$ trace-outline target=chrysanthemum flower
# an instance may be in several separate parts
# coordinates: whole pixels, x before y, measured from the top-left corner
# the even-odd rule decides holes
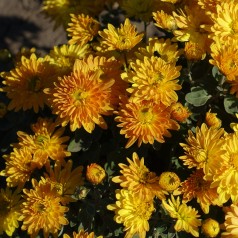
[[[100,23],[98,21],[91,17],[87,15],[81,14],[80,15],[70,14],[71,20],[71,22],[67,25],[69,26],[67,29],[68,35],[70,38],[68,42],[70,44],[84,45],[93,39],[98,33],[100,27]]]
[[[148,143],[153,144],[155,140],[161,143],[165,142],[164,137],[171,137],[169,130],[178,130],[179,128],[178,123],[170,118],[170,113],[169,109],[162,104],[157,103],[149,101],[132,102],[123,99],[120,110],[114,113],[118,114],[115,118],[115,120],[120,123],[116,126],[121,127],[120,134],[124,134],[128,141],[125,147],[127,148],[131,146],[138,140],[138,147],[143,143],[147,144]]]
[[[237,238],[238,236],[237,229],[238,231],[238,206],[232,203],[230,207],[226,207],[224,208],[225,214],[225,220],[224,224],[225,232],[222,232],[221,237],[224,238]]]
[[[188,179],[181,183],[181,185],[178,190],[182,193],[183,197],[183,201],[186,202],[191,201],[194,197],[200,205],[204,213],[207,214],[209,213],[209,209],[210,205],[221,205],[219,206],[223,205],[218,203],[218,197],[217,188],[210,188],[211,184],[211,181],[207,181],[203,179],[204,175],[202,168],[193,172]]]
[[[177,79],[180,75],[180,71],[181,67],[169,64],[160,58],[153,56],[151,58],[145,57],[143,61],[139,60],[130,63],[131,69],[127,72],[122,73],[121,77],[126,81],[132,83],[132,87],[128,88],[128,92],[132,94],[131,96],[136,100],[153,100],[160,103],[160,102],[169,107],[173,102],[177,102],[178,98],[176,91],[181,89],[181,85],[178,84],[178,79]]]
[[[216,42],[211,45],[211,57],[213,58],[208,61],[213,65],[217,66],[221,72],[225,75],[228,81],[229,82],[234,81],[238,76],[238,66],[237,68],[238,62],[238,52],[237,43],[238,41],[234,40],[228,40],[222,43],[218,39]]]
[[[212,14],[211,13],[211,18],[214,23],[213,24],[211,28],[212,35],[211,33],[210,37],[215,38],[213,37],[217,38],[223,43],[229,39],[233,39],[237,40],[238,38],[238,23],[237,25],[238,17],[238,6],[237,1],[233,1],[225,2],[221,1],[220,3],[216,4],[216,13]]]
[[[7,97],[11,100],[8,106],[8,109],[18,111],[21,109],[25,110],[32,109],[37,113],[39,109],[44,107],[47,102],[47,98],[43,91],[47,87],[51,87],[55,78],[55,67],[50,64],[49,61],[43,58],[38,58],[35,54],[31,54],[30,58],[22,57],[21,59],[21,63],[17,64],[16,68],[15,68],[9,72],[5,72],[1,75],[4,79],[3,83],[5,86],[2,90],[6,93]]]
[[[90,232],[90,233],[83,230],[85,229],[81,229],[78,233],[74,232],[73,231],[73,235],[72,238],[95,238],[95,236],[94,232]],[[68,234],[65,234],[64,233],[63,238],[71,238]],[[103,236],[99,236],[96,238],[103,238]]]
[[[216,128],[212,127],[208,128],[204,122],[201,127],[201,128],[197,127],[195,134],[189,130],[188,133],[188,137],[186,140],[187,144],[181,142],[180,144],[183,148],[185,152],[185,155],[179,157],[188,168],[194,168],[198,169],[202,168],[205,174],[206,180],[211,180],[212,173],[222,164],[224,159],[226,156],[226,151],[224,147],[224,141],[225,141],[223,137],[224,133],[224,128]]]
[[[76,192],[75,191],[78,186],[82,186],[84,183],[84,179],[82,175],[83,167],[84,166],[79,166],[75,168],[72,170],[73,163],[72,160],[68,160],[66,164],[63,167],[59,160],[54,164],[54,168],[47,168],[47,173],[44,173],[44,177],[41,178],[41,182],[44,183],[51,183],[52,187],[56,188],[56,189],[58,193],[61,197],[61,202],[62,204],[66,204],[70,202],[73,202],[74,200],[71,195],[72,195]]]
[[[220,225],[216,220],[209,218],[208,218],[202,222],[202,225],[201,229],[203,234],[207,237],[212,238],[217,237],[218,233],[219,235],[220,229]]]
[[[158,196],[161,200],[165,198],[164,193],[167,193],[162,189],[159,184],[159,178],[155,173],[150,171],[144,164],[144,158],[139,159],[138,155],[134,152],[132,156],[133,161],[128,158],[127,159],[129,165],[123,164],[124,163],[119,163],[119,167],[121,168],[120,173],[123,175],[112,177],[112,181],[116,183],[120,183],[120,186],[127,189],[132,192],[143,200],[144,199],[149,200],[153,200],[154,196]]]
[[[216,128],[220,128],[222,123],[222,121],[217,117],[217,113],[213,113],[212,114],[211,109],[206,113],[205,118],[205,122],[208,127],[210,127],[214,126]]]
[[[99,35],[102,37],[101,44],[107,46],[109,51],[112,50],[117,50],[121,51],[126,50],[130,50],[142,40],[143,36],[143,34],[138,34],[138,33],[135,26],[131,24],[130,20],[127,18],[124,23],[124,24],[125,25],[121,24],[120,28],[115,28],[112,24],[108,24],[108,29],[104,29],[103,31],[99,31]]]
[[[93,163],[87,166],[86,177],[88,181],[95,185],[97,185],[101,183],[102,183],[106,176],[106,173],[104,169],[99,165],[95,163]]]
[[[162,200],[163,207],[166,209],[171,217],[176,219],[176,224],[174,225],[174,229],[179,232],[180,231],[184,231],[188,233],[190,233],[195,237],[199,237],[198,227],[201,226],[201,221],[197,218],[201,217],[198,214],[197,210],[183,203],[181,205],[179,195],[175,201],[175,199],[173,195],[171,195],[171,199],[170,200],[169,198],[167,203],[166,200]]]
[[[36,168],[40,168],[41,166],[38,162],[38,161],[35,162],[32,154],[30,149],[26,147],[24,147],[19,149],[15,148],[13,150],[9,155],[4,155],[3,157],[6,161],[6,167],[0,174],[2,176],[6,176],[7,178],[6,177],[7,186],[11,187],[20,186],[18,187],[23,187],[25,183],[26,182],[30,180],[30,177],[32,173]]]
[[[166,191],[171,192],[172,192],[178,188],[180,184],[180,179],[176,173],[168,171],[164,172],[159,176],[159,183],[160,187]]]
[[[124,189],[121,190],[116,190],[116,196],[117,200],[115,204],[111,204],[107,206],[107,209],[115,212],[114,220],[118,223],[124,225],[124,231],[126,231],[125,238],[131,238],[137,234],[141,238],[146,238],[146,233],[149,229],[149,223],[148,221],[153,213],[154,209],[153,201],[149,200],[150,201],[143,199],[143,200],[131,191]]]
[[[187,107],[183,106],[180,102],[175,102],[177,103],[173,103],[170,107],[171,114],[171,118],[177,121],[183,123],[181,122],[185,122],[187,118],[191,115],[191,113]]]
[[[40,230],[43,230],[44,238],[49,237],[50,233],[56,236],[58,232],[62,227],[63,225],[67,225],[69,221],[65,218],[65,214],[68,210],[68,207],[62,206],[60,202],[61,200],[56,189],[52,187],[50,183],[38,183],[34,178],[32,180],[33,189],[27,190],[29,189],[23,189],[25,202],[23,202],[21,210],[21,215],[19,219],[23,222],[21,229],[23,230],[27,230],[27,233],[32,237],[36,237]]]
[[[18,219],[20,215],[20,206],[22,201],[21,199],[21,195],[19,194],[19,190],[15,190],[13,193],[9,188],[4,189],[1,189],[0,196],[0,234],[1,236],[4,232],[10,237],[12,237],[13,233],[14,233],[15,229],[19,227],[18,220]]]
[[[49,94],[51,104],[54,114],[58,115],[58,120],[61,125],[66,126],[69,122],[71,131],[74,131],[79,128],[83,126],[86,131],[90,133],[94,130],[96,124],[105,129],[108,127],[102,116],[103,115],[110,115],[113,109],[111,105],[111,97],[110,99],[111,87],[115,80],[109,80],[105,82],[100,78],[101,71],[92,71],[83,60],[76,60],[74,65],[73,72],[70,76],[65,76],[57,83],[55,83],[55,88],[45,90],[46,93]]]
[[[182,49],[178,49],[178,44],[173,42],[168,38],[166,39],[162,38],[158,39],[157,37],[152,37],[154,38],[149,38],[149,40],[148,45],[144,48],[141,47],[138,49],[139,53],[135,52],[137,58],[143,61],[144,57],[146,56],[149,58],[153,56],[155,56],[162,59],[163,60],[167,63],[176,64],[179,58],[182,53]]]
[[[91,52],[90,46],[87,44],[80,46],[82,45],[72,45],[64,44],[60,46],[54,46],[54,47],[50,52],[48,56],[51,63],[55,65],[57,71],[57,75],[61,77],[64,75],[68,75],[72,72],[73,66],[77,58],[78,59],[82,59]]]
[[[33,135],[20,131],[17,132],[19,143],[14,146],[21,147],[26,147],[30,149],[33,156],[34,161],[38,163],[40,167],[41,166],[45,165],[48,159],[63,161],[65,157],[72,155],[67,150],[67,144],[63,144],[69,140],[69,136],[62,136],[64,132],[64,128],[57,128],[56,123],[49,119],[38,118],[37,122],[31,125],[31,128],[34,133]]]
[[[190,42],[185,42],[184,53],[185,56],[187,60],[192,61],[198,61],[203,60],[206,56],[205,41],[203,45],[201,41],[199,43],[197,42],[188,41]]]

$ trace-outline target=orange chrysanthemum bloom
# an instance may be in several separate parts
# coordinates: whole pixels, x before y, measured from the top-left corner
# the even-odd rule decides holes
[[[99,165],[95,163],[93,163],[87,166],[86,176],[87,180],[93,184],[93,185],[97,185],[101,183],[102,183],[106,176],[106,173],[104,169]]]
[[[0,197],[0,235],[3,235],[4,231],[9,237],[12,237],[13,233],[14,233],[15,229],[19,227],[18,219],[20,215],[20,206],[22,202],[21,197],[21,196],[18,189],[13,192],[7,187],[5,190],[1,188]]]
[[[108,24],[108,29],[104,29],[103,31],[99,31],[99,35],[102,37],[101,44],[107,46],[109,51],[112,50],[117,50],[121,51],[126,50],[130,50],[141,41],[143,37],[143,33],[139,34],[136,30],[136,27],[132,25],[129,19],[127,18],[124,23],[124,24],[125,25],[121,24],[120,28],[115,28],[112,24]]]
[[[98,33],[100,27],[100,23],[98,21],[91,17],[87,15],[81,14],[80,15],[70,14],[71,20],[71,22],[67,25],[69,26],[67,29],[68,35],[70,38],[68,42],[70,44],[84,45],[93,39]]]
[[[238,206],[232,203],[230,207],[225,207],[223,208],[225,213],[225,220],[224,224],[225,232],[222,232],[221,235],[222,238],[236,238],[237,236],[238,222],[237,224],[238,218]]]
[[[142,62],[145,56],[149,58],[151,58],[153,56],[160,58],[166,62],[167,63],[176,64],[179,58],[182,53],[182,49],[178,49],[178,44],[173,42],[168,38],[166,39],[162,38],[158,39],[157,37],[152,37],[154,38],[149,38],[149,40],[148,45],[144,48],[141,47],[138,49],[139,53],[135,52],[137,59],[138,57]]]
[[[30,59],[22,56],[21,61],[14,69],[9,72],[4,72],[0,75],[4,78],[3,84],[6,86],[2,88],[2,91],[6,92],[7,97],[11,100],[8,106],[8,109],[18,111],[21,109],[25,110],[32,109],[37,113],[39,109],[44,107],[47,102],[47,98],[43,91],[47,87],[51,87],[55,78],[55,67],[50,64],[49,61],[43,58],[37,58],[36,54],[31,54]]]
[[[175,194],[179,194],[177,192],[181,192],[183,196],[183,201],[186,202],[190,201],[194,198],[198,200],[197,201],[200,205],[204,213],[207,214],[209,213],[209,209],[210,205],[217,205],[221,206],[223,204],[219,204],[218,199],[218,197],[217,188],[210,188],[211,184],[211,181],[208,181],[204,180],[204,173],[202,169],[200,169],[193,172],[188,179],[181,183],[181,185],[177,190]]]
[[[154,209],[153,201],[149,200],[142,199],[132,192],[125,189],[116,190],[116,196],[117,200],[115,204],[108,204],[107,209],[115,212],[114,220],[118,223],[124,225],[124,231],[126,231],[125,238],[131,238],[137,234],[141,238],[146,238],[146,232],[149,231],[149,223],[148,221],[153,213]]]
[[[83,126],[86,131],[90,133],[94,130],[96,124],[105,129],[108,127],[102,116],[103,115],[110,115],[113,109],[111,102],[111,87],[115,80],[109,80],[105,82],[100,78],[101,72],[99,71],[92,71],[84,61],[80,60],[76,60],[74,65],[72,74],[69,76],[65,76],[57,83],[55,83],[55,88],[45,90],[46,93],[49,94],[51,106],[54,114],[58,115],[58,120],[61,125],[66,126],[69,122],[71,131],[74,131],[79,128]]]
[[[143,61],[139,60],[139,59],[134,62],[130,62],[131,70],[127,72],[122,73],[121,77],[126,81],[132,83],[132,87],[128,88],[128,92],[131,93],[135,101],[142,100],[153,100],[159,103],[163,103],[164,105],[169,106],[174,102],[177,102],[178,98],[176,91],[181,89],[181,85],[178,84],[178,79],[177,79],[180,75],[180,71],[181,67],[169,64],[160,58],[153,56],[151,58],[145,57]]]
[[[36,237],[40,230],[42,229],[45,238],[49,237],[50,232],[57,237],[57,232],[61,229],[63,225],[67,225],[69,221],[65,218],[65,214],[69,209],[66,207],[61,205],[61,200],[56,189],[52,187],[50,183],[38,183],[34,178],[32,181],[33,189],[27,190],[29,189],[23,189],[25,202],[23,202],[21,211],[21,215],[18,219],[23,222],[21,229],[23,230],[27,230],[27,233],[32,237]]]
[[[69,136],[62,136],[64,132],[64,128],[57,128],[57,124],[50,119],[38,118],[38,121],[34,124],[31,125],[31,128],[34,133],[33,135],[20,131],[17,132],[19,143],[14,146],[21,147],[26,147],[30,149],[33,156],[34,161],[38,163],[40,167],[41,166],[45,165],[49,159],[63,161],[65,157],[72,155],[67,150],[67,144],[63,144],[69,140]]]
[[[223,43],[222,44],[220,40],[217,40],[216,42],[211,45],[211,57],[213,58],[208,61],[213,65],[217,66],[221,72],[225,75],[229,83],[230,82],[236,80],[238,76],[238,66],[237,68],[238,62],[238,52],[237,43],[238,41],[232,40],[228,40]]]
[[[134,152],[132,156],[133,161],[128,158],[127,159],[129,165],[126,165],[122,163],[119,163],[120,171],[122,175],[113,177],[112,181],[116,183],[120,183],[120,186],[127,189],[143,200],[145,199],[148,200],[153,200],[154,196],[158,196],[161,200],[165,198],[164,194],[166,194],[166,191],[161,188],[159,184],[159,177],[153,172],[149,171],[149,170],[144,164],[144,158],[139,159],[138,155]]]
[[[72,238],[95,238],[95,236],[94,232],[90,232],[90,233],[83,230],[85,229],[81,229],[78,233],[74,232],[73,231],[73,235]],[[64,233],[63,238],[71,238],[68,234],[65,234]],[[103,238],[103,236],[99,236],[96,238]]]
[[[238,23],[237,25],[238,17],[238,6],[237,1],[230,1],[226,2],[221,1],[221,2],[216,3],[216,13],[212,14],[211,13],[211,18],[214,23],[211,27],[211,32],[212,32],[210,36],[212,38],[218,38],[222,43],[222,44],[226,42],[229,38],[230,39],[238,40]]]
[[[163,207],[168,211],[170,216],[173,218],[177,219],[174,228],[177,231],[184,231],[191,234],[195,237],[199,237],[198,227],[201,226],[201,221],[198,219],[200,216],[196,210],[190,206],[188,206],[184,203],[180,204],[180,199],[181,198],[177,197],[176,201],[173,195],[171,195],[171,199],[170,200],[169,198],[167,203],[166,200],[162,200]]]
[[[179,157],[188,168],[192,168],[203,169],[206,179],[211,181],[213,172],[222,164],[224,159],[226,156],[226,151],[224,147],[224,141],[225,143],[224,134],[224,128],[216,128],[212,127],[208,128],[204,122],[201,127],[202,128],[196,127],[195,135],[190,129],[188,132],[188,137],[186,140],[187,144],[181,142],[180,144],[183,148],[185,152],[185,155]]]
[[[31,151],[28,147],[24,147],[19,149],[15,148],[13,150],[9,155],[4,155],[3,157],[6,161],[6,167],[5,169],[1,171],[0,175],[3,176],[7,176],[6,180],[8,188],[9,187],[14,187],[16,186],[23,187],[26,182],[30,180],[30,177],[32,173],[36,168],[40,168],[41,166],[42,165],[37,162],[39,161],[34,161],[34,159]]]
[[[125,147],[128,148],[134,144],[138,139],[138,147],[143,143],[147,144],[148,143],[153,144],[155,140],[161,143],[165,141],[163,136],[171,137],[171,133],[167,130],[179,130],[179,124],[175,121],[170,118],[170,110],[162,104],[157,103],[149,101],[132,102],[123,99],[123,102],[120,104],[121,108],[116,113],[115,121],[120,122],[117,126],[121,128],[120,133],[125,135],[125,137],[129,139]]]
[[[222,121],[217,117],[217,113],[213,113],[212,114],[211,109],[206,113],[205,118],[205,123],[206,123],[208,127],[212,127],[212,126],[216,128],[220,128],[222,124]]]
[[[75,192],[75,191],[78,186],[82,186],[84,183],[84,179],[82,175],[83,167],[84,166],[79,166],[72,170],[73,164],[72,160],[68,160],[66,164],[63,167],[59,160],[55,162],[53,170],[51,167],[47,168],[47,173],[44,173],[44,177],[41,178],[41,182],[44,183],[49,183],[53,186],[51,187],[56,188],[56,189],[58,193],[61,198],[61,203],[64,204],[75,201],[72,197],[72,196]]]
[[[171,118],[179,122],[185,122],[187,118],[191,115],[191,113],[187,107],[183,106],[180,102],[175,102],[177,103],[173,103],[170,107],[171,114]]]

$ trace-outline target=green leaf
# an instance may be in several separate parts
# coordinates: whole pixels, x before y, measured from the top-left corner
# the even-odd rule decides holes
[[[76,141],[75,139],[72,139],[69,144],[67,149],[69,150],[67,151],[74,152],[78,152],[82,150],[83,150],[83,141],[81,140]]]
[[[187,102],[197,107],[205,105],[206,103],[212,96],[207,93],[207,91],[202,88],[198,86],[199,87],[195,87],[191,88],[191,92],[186,94],[185,99]]]
[[[228,97],[227,95],[224,99],[224,107],[227,113],[233,114],[238,113],[238,98],[234,97],[236,96],[230,95]]]

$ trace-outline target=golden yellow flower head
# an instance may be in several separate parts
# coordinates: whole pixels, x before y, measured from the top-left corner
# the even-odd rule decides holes
[[[170,107],[171,113],[171,118],[179,122],[185,122],[187,118],[191,115],[191,113],[187,107],[183,106],[180,102],[175,102],[177,103],[173,103]]]
[[[206,114],[205,118],[205,122],[208,127],[210,127],[214,126],[216,128],[220,128],[222,124],[222,121],[217,117],[217,113],[212,113],[211,110],[211,108]]]
[[[0,235],[3,235],[4,231],[11,238],[14,232],[19,226],[18,219],[21,213],[20,210],[21,202],[22,204],[21,196],[18,189],[17,189],[13,192],[12,190],[7,187],[5,190],[1,188],[0,195]]]
[[[152,214],[155,209],[153,204],[153,200],[142,199],[132,192],[125,189],[116,190],[116,198],[117,200],[115,204],[108,204],[107,209],[115,212],[114,220],[118,223],[124,225],[124,231],[126,231],[125,237],[129,238],[137,234],[141,238],[146,238],[146,232],[149,231],[149,224],[148,220],[149,220]]]
[[[171,192],[172,192],[179,187],[180,183],[180,179],[176,173],[167,171],[168,172],[163,172],[159,177],[159,183],[160,187],[166,191]]]
[[[115,118],[115,120],[120,123],[116,126],[121,127],[120,134],[124,134],[128,141],[125,147],[128,148],[134,144],[138,139],[138,147],[143,143],[147,144],[148,143],[153,144],[155,140],[161,143],[165,141],[164,137],[171,137],[169,130],[178,130],[179,126],[177,122],[170,118],[170,112],[168,108],[162,104],[157,103],[150,101],[145,101],[133,102],[125,100],[120,104],[121,106],[118,111],[114,113],[118,114]]]
[[[68,35],[70,38],[68,42],[70,44],[84,45],[93,39],[98,33],[100,27],[100,23],[98,21],[91,17],[87,15],[81,14],[80,15],[70,14],[71,20],[71,22],[67,25],[69,26],[67,29]]]
[[[106,176],[106,173],[104,169],[99,165],[95,163],[93,163],[87,166],[86,175],[87,180],[94,185],[98,185],[98,184],[102,183]]]
[[[192,61],[196,61],[203,60],[206,56],[206,50],[204,46],[204,45],[201,44],[201,40],[199,43],[190,41],[189,42],[185,42],[184,53],[185,56],[187,60]]]
[[[41,183],[43,182],[38,183],[35,179],[32,179],[33,188],[29,190],[25,188],[23,191],[25,195],[24,196],[25,201],[23,202],[21,211],[21,215],[18,219],[23,222],[21,229],[23,230],[27,230],[27,233],[33,237],[37,236],[40,230],[43,230],[44,237],[49,237],[50,233],[57,237],[58,230],[59,232],[63,225],[67,225],[68,221],[65,217],[65,213],[70,209],[66,206],[62,206],[60,202],[62,198],[58,194],[56,188],[52,188],[51,183]]]
[[[0,102],[0,118],[2,118],[6,115],[7,111],[7,106],[4,102]]]
[[[74,232],[73,231],[73,235],[72,238],[94,238],[96,237],[94,233],[95,232],[90,232],[90,233],[85,231],[84,229],[80,229],[80,231],[78,233]],[[71,238],[68,234],[64,234],[63,237],[64,238]],[[96,238],[103,238],[103,236],[99,236]]]
[[[138,34],[138,33],[135,26],[131,24],[130,20],[127,18],[124,23],[124,24],[125,25],[121,24],[120,28],[115,28],[112,24],[108,24],[108,29],[104,29],[103,31],[99,31],[99,35],[102,37],[101,42],[102,45],[106,45],[107,46],[109,51],[112,50],[117,50],[121,51],[126,50],[130,50],[135,46],[142,40],[143,36],[143,34]]]
[[[217,237],[218,233],[219,235],[220,229],[220,224],[215,220],[211,218],[208,218],[202,222],[202,226],[201,228],[202,232],[206,237],[211,238]]]

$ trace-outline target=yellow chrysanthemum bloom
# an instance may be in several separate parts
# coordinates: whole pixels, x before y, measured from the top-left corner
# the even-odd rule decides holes
[[[72,71],[74,63],[75,63],[76,59],[82,59],[91,52],[90,46],[88,44],[82,45],[84,46],[78,45],[70,45],[64,44],[60,46],[54,46],[54,47],[50,52],[48,56],[51,63],[55,65],[57,71],[57,75],[62,77],[64,75],[69,75]]]
[[[159,184],[159,178],[155,173],[150,171],[144,164],[144,158],[139,159],[138,155],[134,152],[132,156],[132,160],[131,161],[128,157],[127,160],[129,164],[130,165],[122,164],[124,163],[119,163],[119,167],[121,168],[120,173],[123,175],[112,177],[112,181],[116,183],[120,183],[120,186],[127,189],[143,200],[153,200],[154,196],[158,196],[161,200],[165,198],[164,194],[166,194],[166,191],[161,188]]]
[[[144,48],[141,47],[137,50],[140,52],[135,52],[135,54],[139,60],[140,59],[142,62],[145,56],[149,58],[151,58],[153,56],[160,58],[166,62],[167,63],[176,64],[179,58],[182,53],[182,49],[178,49],[178,44],[173,42],[168,38],[166,39],[162,38],[158,39],[157,37],[152,37],[154,38],[149,38],[149,40],[148,45]]]
[[[184,53],[185,56],[187,60],[192,61],[198,61],[203,60],[206,56],[205,41],[203,45],[201,41],[199,43],[190,41],[189,42],[185,42]]]
[[[93,39],[98,33],[100,27],[100,23],[98,21],[91,17],[87,15],[81,14],[80,15],[70,14],[71,20],[71,22],[67,25],[69,26],[67,29],[68,35],[70,38],[68,42],[70,44],[84,45]]]
[[[159,184],[161,188],[165,190],[165,191],[172,192],[178,188],[180,184],[180,179],[176,173],[167,171],[165,172],[163,172],[159,177]]]
[[[120,28],[115,28],[112,24],[108,24],[108,29],[104,29],[103,31],[99,31],[99,35],[102,37],[101,42],[102,45],[106,45],[107,46],[107,50],[117,50],[121,51],[126,50],[130,50],[135,46],[142,40],[143,36],[143,34],[138,34],[138,33],[135,26],[131,24],[130,20],[127,18],[124,23],[124,24],[125,25],[121,24]]]
[[[149,200],[142,199],[132,192],[125,189],[116,190],[116,196],[117,200],[115,204],[111,204],[107,206],[107,209],[115,212],[114,220],[118,223],[124,225],[124,231],[126,231],[125,238],[131,238],[137,234],[141,238],[146,238],[146,232],[149,231],[149,223],[148,221],[153,213],[154,209],[153,201]]]
[[[168,14],[162,10],[155,12],[152,13],[152,14],[155,21],[155,26],[156,26],[170,32],[174,31],[177,28],[175,19],[174,19],[173,15]]]
[[[62,136],[64,132],[64,128],[57,128],[57,124],[50,119],[46,118],[38,118],[37,122],[31,125],[31,128],[34,133],[33,135],[20,131],[17,132],[19,143],[14,145],[20,147],[26,147],[30,149],[33,156],[34,161],[40,166],[45,165],[49,158],[55,160],[63,161],[65,157],[72,155],[67,150],[67,144],[63,144],[69,140],[69,136]]]
[[[169,106],[174,102],[177,102],[178,98],[176,91],[181,89],[181,85],[178,84],[178,79],[177,79],[180,75],[180,71],[181,67],[169,64],[160,58],[153,56],[151,58],[145,57],[143,61],[139,60],[139,59],[134,62],[130,62],[131,70],[126,72],[122,73],[121,77],[126,81],[131,83],[133,85],[126,90],[131,94],[135,101],[142,100],[153,100],[164,105]]]
[[[25,202],[22,203],[21,214],[19,220],[23,222],[21,229],[23,230],[27,230],[27,233],[32,237],[36,237],[40,230],[43,230],[44,237],[49,237],[50,233],[57,237],[57,234],[63,226],[68,224],[68,220],[65,218],[65,214],[68,210],[68,207],[62,206],[60,202],[61,200],[56,189],[52,187],[50,183],[38,183],[34,178],[32,180],[33,189],[27,190],[29,189],[23,189]]]
[[[30,149],[26,147],[24,147],[19,149],[14,147],[13,152],[12,152],[8,155],[4,155],[3,158],[7,161],[5,162],[6,166],[5,169],[0,172],[0,175],[3,176],[8,177],[6,178],[7,186],[10,187],[14,187],[16,186],[23,187],[26,182],[30,180],[30,177],[32,173],[36,168],[40,168],[41,167],[37,161],[35,162],[32,154]]]
[[[185,122],[187,118],[191,115],[191,113],[187,107],[183,106],[180,102],[175,102],[177,103],[173,103],[170,107],[171,114],[171,118],[177,121],[183,123],[181,122]]]
[[[3,93],[4,91],[10,100],[8,107],[9,110],[15,109],[13,110],[18,111],[21,109],[26,110],[33,108],[34,112],[38,113],[39,109],[44,107],[47,102],[47,98],[43,91],[47,87],[51,87],[55,78],[55,67],[50,64],[49,61],[43,58],[38,58],[34,53],[28,58],[22,56],[21,61],[14,69],[9,72],[4,72],[0,75],[4,78],[3,84],[5,85],[2,89]]]
[[[183,202],[181,205],[179,195],[175,201],[175,199],[173,195],[171,195],[171,199],[170,200],[169,198],[167,203],[166,200],[162,200],[163,207],[166,209],[171,217],[176,219],[176,224],[174,225],[174,229],[179,232],[180,231],[184,231],[191,234],[195,237],[199,237],[198,227],[201,226],[201,221],[197,218],[201,217],[199,216],[197,210],[191,207],[192,206],[188,206],[184,203]]]
[[[128,148],[134,144],[138,139],[138,147],[143,143],[147,144],[148,143],[153,144],[155,140],[161,143],[165,142],[164,137],[171,137],[169,130],[179,130],[179,124],[175,121],[170,118],[170,110],[162,104],[157,103],[149,101],[131,102],[132,101],[123,100],[119,109],[116,113],[115,121],[120,123],[117,126],[121,128],[120,133],[129,139],[125,147]]]
[[[14,234],[15,229],[19,227],[18,219],[21,213],[20,212],[20,206],[22,202],[21,197],[20,193],[19,195],[19,190],[15,190],[14,192],[8,188],[4,189],[1,189],[0,196],[0,235],[3,235],[4,231],[9,237],[12,237],[13,232]]]
[[[90,233],[83,230],[85,229],[81,229],[78,233],[74,232],[73,231],[73,235],[72,238],[94,238],[96,237],[94,233],[95,232],[90,232]],[[65,234],[64,233],[63,238],[71,238],[68,234]],[[99,236],[96,238],[103,238],[103,236]]]
[[[212,32],[210,36],[212,38],[218,38],[222,43],[222,44],[226,42],[229,38],[230,39],[238,40],[238,22],[237,24],[238,18],[238,6],[237,1],[233,1],[225,2],[221,1],[216,4],[216,12],[213,14],[211,14],[211,18],[214,23],[211,27],[211,32]]]
[[[87,180],[93,184],[93,185],[97,185],[101,183],[102,183],[106,176],[106,173],[104,169],[99,165],[95,163],[93,163],[87,166],[86,176]]]
[[[90,70],[89,66],[82,60],[76,60],[73,69],[73,73],[69,76],[65,76],[56,83],[54,88],[45,90],[46,93],[49,94],[51,106],[54,114],[58,115],[58,120],[61,125],[66,126],[69,122],[71,131],[74,131],[79,128],[83,127],[87,132],[91,133],[94,129],[96,124],[100,126],[101,128],[106,129],[107,125],[102,116],[103,115],[110,115],[113,109],[110,96],[111,94],[111,87],[114,83],[114,80],[109,80],[105,82],[100,78],[101,72],[99,71],[94,71]]]
[[[237,219],[238,221],[238,206],[232,203],[230,207],[224,207],[225,215],[225,220],[224,224],[225,232],[222,232],[221,235],[222,238],[236,238],[238,237],[237,233],[238,227]]]
[[[200,169],[195,171],[190,175],[188,179],[181,183],[181,185],[178,189],[177,192],[181,192],[183,196],[183,201],[187,203],[187,202],[192,200],[194,197],[200,205],[204,213],[207,214],[209,213],[209,209],[210,205],[217,205],[221,206],[222,204],[218,202],[218,197],[217,188],[211,188],[211,181],[208,181],[204,180],[204,174],[202,169]]]
[[[50,183],[52,187],[56,189],[58,193],[61,198],[61,203],[64,204],[75,201],[72,197],[72,196],[75,192],[77,187],[82,186],[84,183],[84,179],[82,175],[83,167],[84,166],[79,166],[75,168],[72,171],[73,164],[72,160],[68,160],[66,164],[63,167],[59,160],[54,164],[54,168],[48,167],[47,169],[47,173],[44,173],[44,177],[41,178],[42,183]]]
[[[212,126],[216,128],[220,128],[222,124],[222,121],[217,117],[217,113],[213,113],[212,114],[211,109],[206,113],[205,118],[205,123],[206,123],[208,127],[212,127]]]
[[[202,226],[201,228],[203,235],[204,233],[206,237],[211,238],[217,237],[218,233],[219,235],[220,229],[220,225],[216,220],[209,218],[208,218],[202,222]]]
[[[216,42],[211,45],[211,57],[213,58],[208,61],[213,65],[217,66],[221,72],[225,75],[229,83],[230,82],[236,80],[238,76],[238,66],[237,68],[238,62],[238,50],[237,45],[238,41],[236,40],[228,40],[223,43],[219,40],[216,41]]]
[[[199,127],[196,128],[195,135],[190,129],[188,132],[188,137],[186,140],[187,144],[181,142],[180,144],[183,148],[185,152],[185,155],[179,157],[188,168],[194,168],[198,169],[202,168],[205,174],[206,180],[212,180],[212,175],[215,170],[220,167],[223,161],[226,156],[226,151],[224,147],[225,142],[224,135],[224,128],[216,128],[212,127],[208,128],[204,122],[199,129]]]

